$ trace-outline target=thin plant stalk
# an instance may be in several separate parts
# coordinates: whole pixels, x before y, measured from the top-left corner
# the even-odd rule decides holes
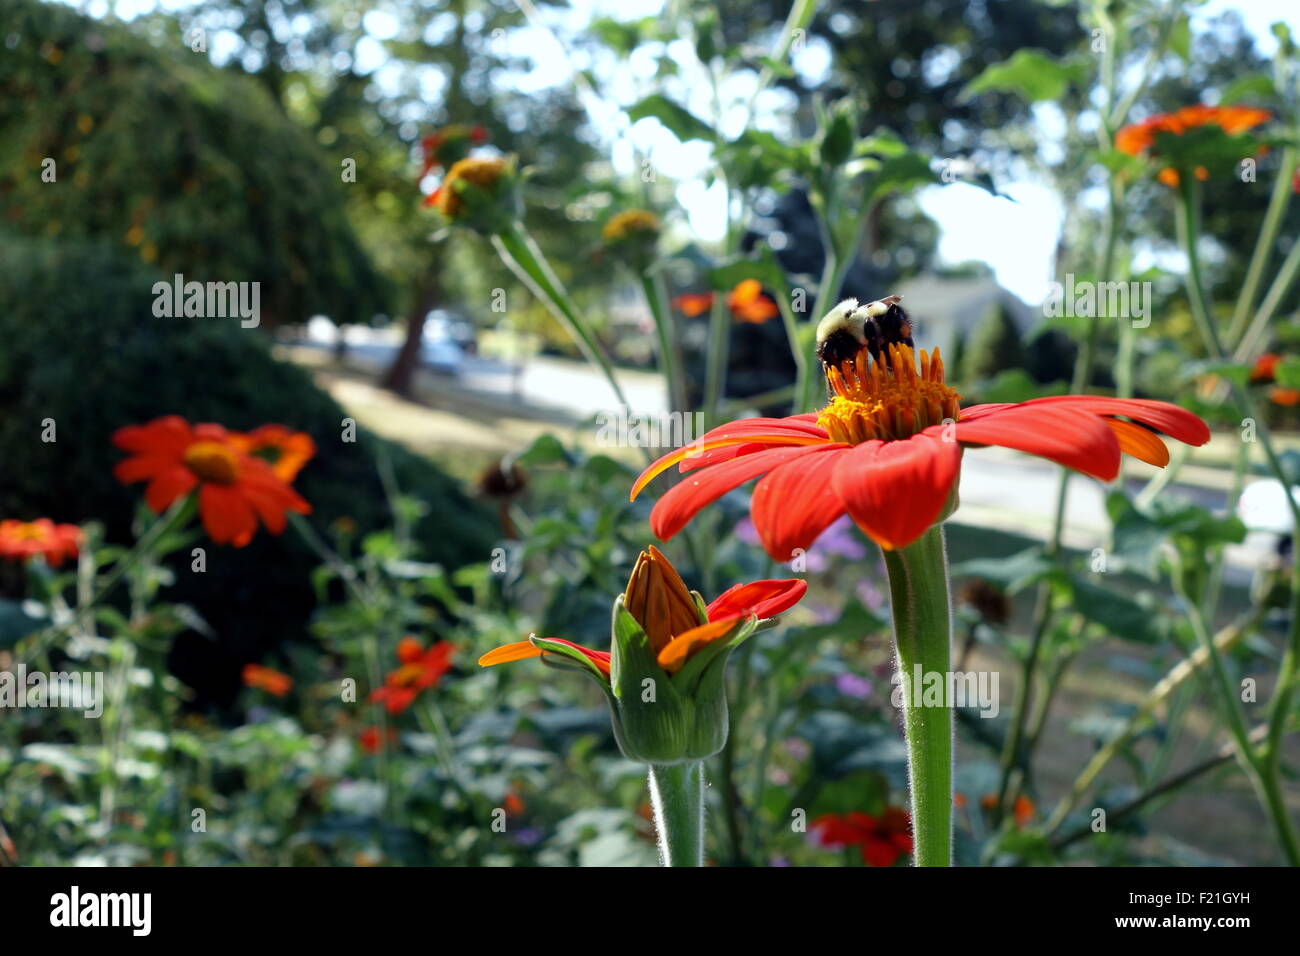
[[[612,389],[619,404],[627,406],[627,400],[616,378],[612,362],[598,340],[574,305],[561,281],[550,266],[540,249],[520,223],[514,222],[507,228],[491,236],[492,244],[504,263],[552,313],[570,335],[586,360],[601,372]]]
[[[1300,560],[1292,563],[1289,633],[1269,712],[1268,733],[1259,752],[1248,746],[1244,758],[1258,778],[1256,782],[1266,810],[1277,832],[1284,853],[1290,865],[1300,865],[1300,840],[1282,795],[1280,750],[1291,703],[1300,679]],[[1197,185],[1193,177],[1184,175],[1180,184],[1177,217],[1178,236],[1188,261],[1186,282],[1193,318],[1211,358],[1222,361],[1225,357],[1223,342],[1214,323],[1204,290],[1197,245],[1200,218]],[[1272,443],[1268,427],[1256,411],[1253,401],[1245,389],[1234,383],[1231,390],[1243,417],[1255,421],[1258,440],[1270,470],[1285,489],[1291,486]],[[1216,673],[1225,708],[1239,706],[1232,688]],[[1292,515],[1294,536],[1300,541],[1300,507],[1288,493],[1286,497]],[[1199,608],[1192,607],[1193,624],[1199,615]],[[1218,657],[1210,646],[1211,662],[1215,663]],[[1240,737],[1235,719],[1232,725],[1235,737]]]
[[[648,780],[652,807],[662,865],[670,867],[703,866],[704,834],[704,791],[703,762],[692,761],[670,765],[649,765]]]
[[[890,584],[898,673],[903,693],[904,725],[908,757],[915,865],[920,866],[950,866],[952,857],[953,753],[954,719],[951,701],[943,700],[936,706],[918,698],[922,682],[933,681],[936,674],[946,687],[951,655],[951,618],[944,532],[940,524],[928,530],[919,540],[901,549],[884,552]]]

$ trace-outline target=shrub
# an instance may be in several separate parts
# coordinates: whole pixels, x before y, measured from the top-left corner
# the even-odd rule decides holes
[[[321,530],[342,516],[355,521],[361,533],[384,526],[390,517],[376,465],[378,455],[389,456],[399,488],[429,505],[416,531],[430,560],[456,567],[489,554],[494,531],[492,521],[439,468],[404,449],[359,430],[355,444],[341,441],[343,410],[297,366],[275,360],[263,335],[230,319],[163,319],[152,315],[152,287],[161,275],[103,244],[0,239],[0,356],[0,516],[27,518],[45,514],[63,521],[102,520],[110,540],[126,540],[141,488],[119,486],[110,471],[120,456],[110,442],[115,428],[173,412],[194,421],[215,421],[239,430],[274,421],[312,434],[319,451],[295,484],[316,509],[310,519]],[[222,637],[225,679],[233,689],[237,664],[284,637],[299,633],[314,603],[307,575],[316,562],[291,530],[279,539],[261,533],[248,548],[235,550],[208,544],[207,574],[179,573],[175,586],[179,599],[192,602]],[[42,442],[42,422],[53,419],[56,442]]]

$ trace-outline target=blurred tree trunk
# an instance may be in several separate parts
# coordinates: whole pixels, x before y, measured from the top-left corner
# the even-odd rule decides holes
[[[421,351],[423,330],[427,315],[441,296],[441,261],[436,257],[419,281],[413,309],[408,316],[406,339],[395,360],[382,379],[382,386],[404,397],[410,397],[414,374]],[[462,114],[472,107],[466,100],[464,77],[469,67],[469,53],[466,47],[466,0],[454,0],[448,5],[456,18],[456,25],[452,40],[447,49],[448,83],[444,103],[444,123],[462,122]]]
[[[415,300],[406,320],[406,337],[395,359],[383,377],[380,385],[406,398],[411,396],[415,372],[419,366],[422,346],[422,338],[427,316],[441,297],[439,271],[435,268],[424,274],[417,287]]]

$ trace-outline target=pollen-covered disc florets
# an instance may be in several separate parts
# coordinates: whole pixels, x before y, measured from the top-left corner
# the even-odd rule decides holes
[[[912,348],[908,345],[890,344],[882,352],[880,361],[874,360],[867,349],[825,371],[832,401],[819,412],[817,422],[834,441],[856,444],[875,439],[890,440],[906,438],[928,427],[958,418],[961,396],[944,381],[943,363],[937,348],[931,354],[922,349],[919,354],[919,368]]]

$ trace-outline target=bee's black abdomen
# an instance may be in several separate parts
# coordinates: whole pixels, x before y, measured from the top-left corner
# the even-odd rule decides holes
[[[878,327],[883,344],[904,344],[910,347],[914,345],[912,334],[912,325],[909,317],[900,305],[892,303],[883,315],[874,320]]]

